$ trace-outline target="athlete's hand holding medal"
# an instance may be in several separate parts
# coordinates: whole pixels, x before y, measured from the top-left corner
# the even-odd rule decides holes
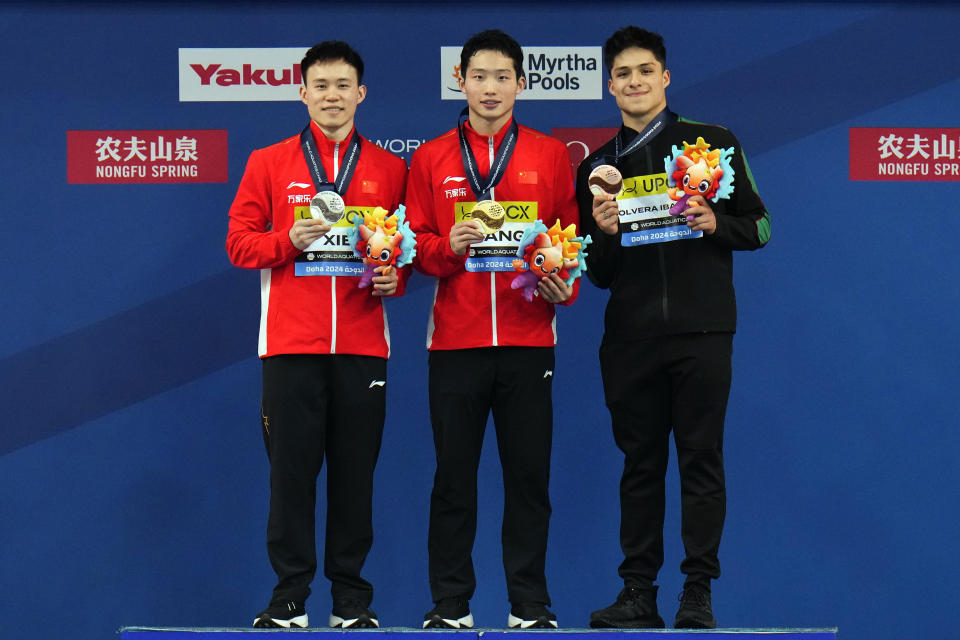
[[[491,234],[502,228],[505,218],[505,210],[502,205],[492,200],[482,200],[476,204],[470,212],[466,214],[463,221],[454,225],[451,229],[450,236],[451,249],[458,255],[464,255],[468,246],[474,243],[482,242],[487,234]]]
[[[345,204],[341,196],[334,191],[320,191],[311,199],[309,209],[312,218],[296,220],[288,233],[294,246],[303,251],[311,244],[324,235],[343,217],[345,210]]]
[[[616,198],[621,193],[623,186],[622,176],[618,169],[611,165],[599,165],[591,171],[588,181],[589,190],[593,195],[593,208],[592,215],[599,229],[604,233],[612,236],[617,234],[619,230],[619,210]]]

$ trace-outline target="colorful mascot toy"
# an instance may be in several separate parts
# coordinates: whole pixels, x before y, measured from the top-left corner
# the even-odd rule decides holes
[[[512,281],[511,288],[520,289],[524,298],[529,301],[539,294],[537,284],[543,279],[555,273],[569,286],[586,270],[585,249],[592,241],[590,236],[583,238],[576,236],[576,228],[573,223],[565,229],[561,229],[559,220],[548,230],[543,221],[537,220],[523,234],[517,254],[518,258],[513,260],[514,270],[520,272]]]
[[[377,267],[384,267],[380,273],[387,276],[394,266],[398,268],[410,263],[416,253],[415,246],[415,236],[405,219],[405,207],[401,204],[395,213],[388,215],[385,209],[377,207],[371,212],[365,212],[361,221],[358,215],[348,237],[357,254],[363,258],[365,268],[358,284],[360,288],[369,287]]]
[[[720,198],[728,198],[733,191],[734,172],[728,161],[734,152],[733,148],[712,150],[702,137],[698,137],[695,146],[684,142],[684,149],[674,146],[672,157],[665,158],[666,173],[671,177],[667,196],[676,202],[669,210],[670,215],[683,215],[689,206],[688,201],[693,195],[699,195],[706,199],[716,202]],[[693,216],[687,216],[687,221],[692,220]]]

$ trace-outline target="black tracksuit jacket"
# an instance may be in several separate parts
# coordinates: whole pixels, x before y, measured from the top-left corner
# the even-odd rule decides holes
[[[732,250],[755,250],[765,245],[770,235],[769,216],[757,192],[738,141],[729,131],[722,127],[693,122],[680,118],[672,121],[648,144],[615,163],[613,138],[579,165],[576,188],[582,234],[591,234],[594,243],[588,247],[587,275],[596,286],[610,289],[610,298],[606,308],[604,344],[627,342],[668,335],[709,332],[736,332],[736,308],[732,268]],[[610,237],[597,228],[592,216],[592,196],[587,185],[589,173],[596,164],[616,164],[625,179],[664,175],[666,158],[671,157],[674,145],[682,150],[684,142],[694,145],[700,136],[714,149],[734,147],[730,164],[734,171],[734,189],[730,197],[708,202],[717,217],[717,229],[711,236],[621,247],[622,232]],[[639,133],[625,126],[620,129],[625,145]]]

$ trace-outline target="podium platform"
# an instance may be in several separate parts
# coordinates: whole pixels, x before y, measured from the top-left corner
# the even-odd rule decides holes
[[[518,635],[537,634],[537,640],[837,640],[837,628],[809,629],[739,629],[683,630],[666,629],[644,630],[583,629],[535,630],[480,629],[460,630],[428,630],[408,628],[394,628],[345,630],[316,628],[308,629],[199,628],[124,627],[120,629],[121,640],[244,640],[248,638],[263,640],[263,634],[295,634],[296,640],[340,640],[343,634],[377,634],[389,636],[380,640],[519,640]]]

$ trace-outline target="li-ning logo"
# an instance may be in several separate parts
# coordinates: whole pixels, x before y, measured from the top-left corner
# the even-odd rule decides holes
[[[289,184],[287,188],[288,190],[295,187],[300,188],[310,188],[311,185],[294,181]]]
[[[462,183],[466,181],[466,177],[448,176],[443,180],[442,185],[446,185],[449,183],[454,183],[453,188],[444,189],[444,194],[447,199],[467,197],[467,191],[465,186],[458,186]]]
[[[546,370],[543,376],[544,379],[548,378],[553,376],[553,371],[551,370]]]
[[[381,380],[372,380],[368,388],[369,389],[371,389],[376,386],[377,387],[384,387],[385,385],[385,381]]]

